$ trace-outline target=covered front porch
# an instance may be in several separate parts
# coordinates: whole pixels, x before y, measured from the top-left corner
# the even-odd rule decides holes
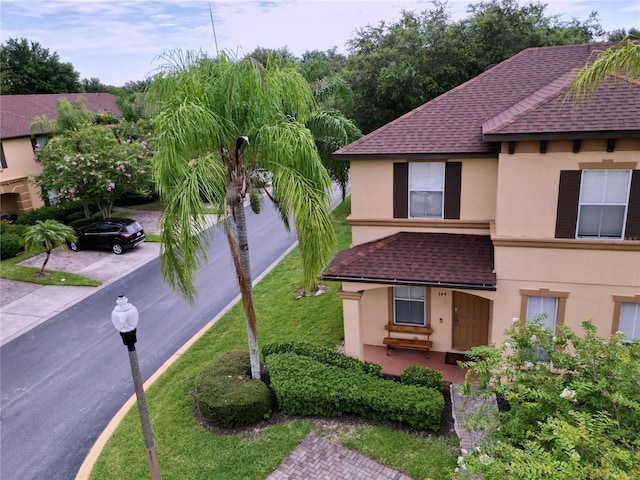
[[[446,356],[446,352],[431,351],[428,359],[423,351],[404,349],[391,349],[388,356],[386,346],[369,345],[365,344],[363,348],[364,360],[382,365],[382,374],[389,375],[399,376],[406,367],[413,365],[417,365],[426,367],[441,371],[445,382],[458,383],[463,383],[465,379],[466,369],[461,368],[455,364],[450,364],[445,362]]]

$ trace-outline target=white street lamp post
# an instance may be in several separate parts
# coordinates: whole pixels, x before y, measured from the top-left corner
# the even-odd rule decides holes
[[[127,298],[120,294],[117,300],[117,304],[112,313],[112,321],[116,329],[120,332],[123,342],[128,348],[129,357],[140,418],[147,455],[147,459],[150,471],[151,480],[161,480],[159,469],[152,433],[140,369],[135,348],[136,339],[136,327],[138,323],[139,316],[137,308],[129,303]]]

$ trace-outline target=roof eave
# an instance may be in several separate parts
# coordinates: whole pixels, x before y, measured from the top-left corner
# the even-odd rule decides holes
[[[483,135],[483,140],[490,142],[513,141],[529,141],[552,140],[596,139],[623,138],[640,138],[640,130],[608,130],[604,131],[584,131],[562,132],[547,132],[525,133],[487,133]]]
[[[332,153],[332,159],[338,161],[369,160],[396,160],[400,159],[413,160],[435,160],[458,159],[481,158],[497,158],[499,153],[495,152],[453,152],[431,153],[395,153],[377,154],[363,153],[359,154],[337,153]]]
[[[497,287],[496,284],[483,284],[426,280],[397,279],[347,276],[326,274],[320,274],[321,280],[361,283],[387,284],[402,285],[416,285],[437,287],[446,288],[457,288],[475,290],[496,291]]]

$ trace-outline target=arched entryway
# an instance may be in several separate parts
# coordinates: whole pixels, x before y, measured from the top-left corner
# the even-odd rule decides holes
[[[452,316],[453,320],[452,335],[452,349],[458,351],[465,351],[473,347],[488,344],[490,309],[491,301],[485,298],[461,292],[453,291],[453,309]]]

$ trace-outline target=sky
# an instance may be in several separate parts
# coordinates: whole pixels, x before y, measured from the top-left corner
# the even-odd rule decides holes
[[[121,86],[130,81],[142,80],[162,64],[160,55],[175,49],[204,51],[211,56],[222,50],[238,55],[249,53],[257,47],[268,48],[286,48],[297,57],[309,50],[325,51],[334,47],[341,53],[348,53],[346,43],[355,37],[358,29],[398,20],[402,10],[421,12],[433,8],[430,0],[228,0],[0,0],[0,41],[15,38],[37,42],[52,54],[57,53],[61,62],[71,63],[82,78],[97,78],[105,85]],[[561,15],[561,19],[585,21],[592,11],[596,11],[605,31],[620,29],[640,28],[640,0],[546,0],[545,15]],[[448,0],[451,21],[459,21],[467,16],[466,6],[476,0]]]

